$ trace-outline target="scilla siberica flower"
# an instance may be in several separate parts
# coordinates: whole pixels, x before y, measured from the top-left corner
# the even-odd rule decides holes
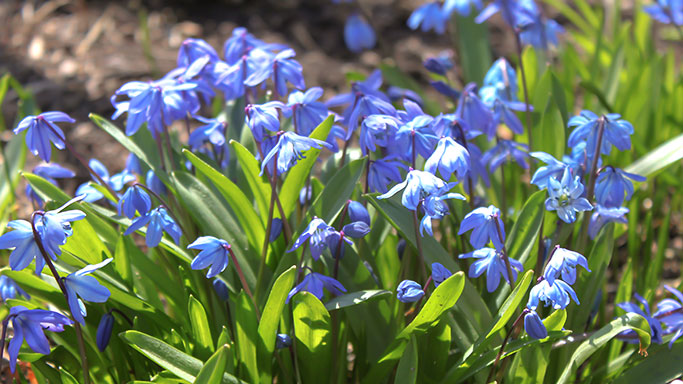
[[[303,152],[313,148],[320,149],[323,147],[330,147],[329,144],[323,141],[298,135],[292,132],[285,132],[280,135],[277,143],[268,153],[263,160],[260,175],[262,175],[265,168],[277,154],[277,171],[280,175],[285,173],[300,160],[305,158]]]
[[[126,183],[137,180],[135,176],[130,170],[125,169],[121,172],[111,176],[107,168],[98,160],[93,158],[89,160],[89,165],[92,170],[106,183],[115,191],[120,191]],[[97,189],[88,182],[80,185],[76,191],[76,195],[85,195],[83,201],[92,203],[104,198],[104,195]],[[90,175],[98,185],[101,182],[93,175]]]
[[[683,335],[683,293],[667,285],[663,287],[677,298],[676,300],[666,298],[657,304],[657,310],[652,317],[659,319],[666,325],[665,334],[674,334],[674,335],[669,343],[669,348],[672,348],[674,342]]]
[[[491,139],[495,136],[495,125],[493,121],[493,116],[491,111],[488,107],[479,97],[476,91],[477,87],[475,83],[469,83],[465,87],[459,100],[456,112],[456,116],[465,122],[468,129],[465,133],[467,139],[471,139],[479,134],[484,133]]]
[[[361,52],[362,50],[371,49],[376,45],[376,35],[371,25],[363,18],[357,14],[350,15],[346,21],[344,29],[344,40],[349,50],[355,53]]]
[[[522,7],[521,2],[517,0],[493,0],[475,19],[475,23],[482,23],[488,19],[496,13],[500,11],[503,19],[510,27],[515,28],[526,23],[528,18]]]
[[[576,212],[583,211],[589,211],[594,208],[586,198],[581,197],[584,191],[584,187],[578,176],[572,178],[571,172],[570,168],[566,168],[560,181],[553,177],[549,179],[548,188],[549,197],[546,200],[545,205],[547,210],[552,211],[557,211],[559,218],[567,223],[573,223],[576,219]]]
[[[521,12],[526,15],[519,26],[520,30],[520,39],[523,44],[531,45],[536,48],[546,50],[551,46],[558,46],[558,35],[564,33],[564,29],[555,21],[551,19],[545,19],[535,3],[531,0],[520,1],[522,6]]]
[[[641,310],[638,305],[630,302],[617,303],[617,306],[627,312],[635,313],[645,318],[648,322],[650,326],[652,341],[656,343],[662,343],[663,332],[660,320],[656,319],[651,314],[649,304],[644,298],[637,293],[634,293],[633,298],[642,305],[644,310]],[[622,332],[616,337],[622,336],[621,340],[629,343],[640,342],[634,330],[629,329]]]
[[[454,11],[461,15],[466,17],[470,15],[473,6],[478,11],[483,8],[483,4],[481,0],[446,0],[443,6],[443,10],[446,14],[450,15]]]
[[[83,301],[101,303],[106,302],[111,294],[109,290],[98,282],[94,277],[87,275],[109,264],[114,259],[110,258],[94,265],[89,265],[63,278],[64,284],[66,288],[66,294],[69,307],[74,319],[85,326],[85,321],[84,316],[88,315]]]
[[[543,339],[547,337],[548,333],[546,328],[537,312],[535,310],[526,308],[525,311],[526,313],[524,317],[524,327],[526,331],[532,338],[539,339]]]
[[[141,215],[145,215],[151,208],[151,199],[147,192],[143,188],[138,185],[133,185],[127,189],[117,204],[118,214],[121,215],[122,213],[127,217],[131,219],[136,216],[135,215],[136,210]]]
[[[287,108],[283,109],[283,113],[285,117],[292,117],[292,121],[296,132],[302,135],[307,136],[328,116],[329,112],[325,104],[317,100],[322,96],[323,92],[322,88],[318,87],[312,87],[305,92],[297,91],[290,93],[288,97]]]
[[[574,284],[576,280],[576,270],[577,266],[582,266],[586,271],[591,272],[591,271],[588,267],[587,259],[582,255],[576,252],[566,249],[558,247],[554,251],[551,258],[544,271],[543,277],[549,284],[553,284],[555,279],[560,276],[566,282],[570,284]]]
[[[448,136],[445,136],[440,139],[435,150],[425,163],[425,171],[436,174],[437,170],[443,179],[449,179],[454,172],[459,180],[466,175],[470,167],[470,157],[469,153],[464,147]]]
[[[262,142],[267,131],[276,132],[280,130],[280,125],[278,109],[284,109],[284,104],[278,101],[272,101],[260,105],[250,104],[245,109],[246,121],[252,132],[254,139],[258,142]]]
[[[56,312],[39,309],[28,310],[26,307],[18,305],[11,308],[8,318],[12,324],[14,334],[8,346],[8,352],[10,359],[10,368],[13,373],[15,372],[16,364],[19,351],[25,339],[30,348],[35,352],[47,355],[50,353],[50,344],[44,333],[44,329],[54,332],[62,332],[65,325],[72,325],[73,321],[69,319],[65,316]]]
[[[146,214],[135,219],[124,233],[126,236],[140,229],[149,223],[146,235],[146,245],[149,247],[156,247],[161,241],[163,235],[163,231],[167,232],[177,244],[179,241],[182,233],[179,227],[173,219],[168,213],[165,207],[160,206],[151,210]]]
[[[441,34],[445,33],[447,23],[449,18],[449,14],[445,12],[439,2],[434,1],[425,4],[417,8],[410,16],[406,24],[413,30],[420,28],[423,32],[426,32],[433,29],[437,34]]]
[[[594,211],[591,216],[589,224],[588,233],[592,240],[595,238],[603,226],[610,222],[628,223],[628,222],[625,216],[629,211],[629,209],[625,207],[605,207],[599,204],[597,204]]]
[[[194,116],[194,118],[204,124],[192,131],[187,142],[194,151],[203,145],[203,144],[208,142],[217,147],[223,146],[226,142],[225,135],[225,131],[227,126],[226,122],[216,119],[205,118],[200,116]]]
[[[639,182],[643,182],[647,179],[642,176],[626,172],[621,169],[608,166],[601,171],[596,180],[595,193],[595,197],[597,202],[605,206],[612,207],[618,207],[624,204],[624,194],[627,200],[630,200],[634,190],[633,184],[631,180]]]
[[[211,265],[205,277],[210,278],[214,277],[223,271],[228,266],[230,255],[230,245],[227,241],[210,236],[201,236],[192,243],[187,246],[188,249],[200,249],[199,254],[192,260],[191,267],[194,270],[201,270]]]
[[[61,150],[65,148],[65,137],[63,131],[54,123],[63,122],[74,123],[75,120],[63,112],[55,111],[41,113],[36,116],[26,116],[13,131],[15,135],[27,130],[25,140],[27,146],[34,156],[38,156],[46,162],[50,162],[51,152],[51,143],[53,143],[57,149]]]
[[[491,173],[495,172],[500,166],[506,162],[513,160],[521,167],[528,170],[529,166],[525,160],[529,157],[527,145],[510,140],[501,140],[493,147],[485,152],[482,158],[482,162],[489,165],[489,169]]]
[[[437,287],[448,278],[452,275],[451,271],[441,264],[437,262],[433,263],[431,267],[432,271],[432,279],[436,287]]]
[[[505,241],[505,233],[504,226],[500,217],[500,210],[491,204],[489,207],[481,207],[477,208],[466,215],[461,223],[458,235],[461,235],[470,230],[473,230],[470,239],[471,245],[475,248],[483,248],[490,240],[496,249],[502,249]]]
[[[63,178],[71,178],[75,176],[74,172],[55,163],[43,164],[35,167],[32,172],[36,175],[42,177],[47,181],[56,186],[57,184],[56,179]],[[33,189],[30,184],[27,184],[25,190],[25,194],[30,199],[38,206],[43,206],[43,201]]]
[[[409,151],[401,151],[408,160],[408,154],[415,156],[412,152],[414,150],[424,158],[428,158],[432,153],[435,145],[438,139],[432,128],[434,118],[424,113],[419,105],[409,100],[405,99],[403,103],[406,111],[397,111],[397,115],[403,123],[396,134],[396,138],[399,143],[399,148],[407,148]]]
[[[620,150],[626,150],[631,148],[630,136],[634,131],[633,126],[627,121],[620,119],[622,115],[616,114],[610,114],[599,116],[592,112],[584,109],[579,116],[575,116],[570,119],[568,123],[568,127],[576,127],[569,136],[568,141],[568,145],[572,147],[583,141],[587,142],[586,150],[592,156],[598,143],[599,129],[600,125],[604,123],[604,132],[600,150],[602,154],[610,154],[612,144]]]
[[[292,344],[292,340],[290,336],[286,334],[278,333],[276,337],[276,348],[278,349],[287,348],[291,346]]]
[[[301,283],[296,286],[290,291],[286,300],[287,304],[293,296],[300,292],[305,291],[310,293],[317,297],[319,300],[323,300],[323,288],[324,288],[334,295],[340,295],[346,292],[346,290],[341,283],[333,278],[314,272],[312,272],[305,276]]]
[[[304,232],[296,240],[292,246],[287,252],[291,252],[299,248],[308,240],[312,257],[317,261],[328,244],[327,237],[333,232],[335,232],[334,228],[325,223],[325,221],[319,218],[314,217],[309,224]]]
[[[538,168],[531,179],[531,184],[537,185],[541,189],[546,189],[548,186],[548,182],[551,177],[558,179],[561,179],[565,169],[568,165],[556,159],[551,155],[544,152],[531,152],[529,155],[547,164]]]
[[[392,182],[400,182],[402,178],[400,170],[407,168],[404,164],[398,161],[393,161],[389,158],[374,160],[370,161],[368,178],[367,179],[369,186],[369,191],[373,192],[386,193],[388,185]]]
[[[398,146],[396,135],[401,124],[400,120],[396,117],[382,114],[373,114],[364,119],[361,126],[359,141],[360,147],[363,155],[367,155],[368,152],[375,152],[378,146],[389,149]]]
[[[423,237],[425,231],[431,236],[433,236],[432,225],[432,219],[440,220],[447,214],[449,213],[448,205],[443,201],[447,199],[454,199],[465,200],[465,197],[457,193],[449,193],[442,195],[435,195],[433,194],[426,197],[423,202],[422,207],[426,213],[420,223],[420,232]]]
[[[423,62],[423,66],[429,71],[438,75],[445,76],[448,71],[454,67],[453,59],[452,58],[453,54],[452,51],[443,51],[437,56],[428,58]]]
[[[514,259],[507,257],[510,263],[512,275],[512,281],[508,273],[507,268],[501,252],[491,248],[482,248],[459,256],[460,259],[467,258],[473,258],[477,259],[470,267],[468,274],[469,277],[474,278],[481,276],[486,271],[487,291],[492,292],[496,290],[500,283],[501,276],[509,283],[516,281],[518,272],[524,271],[522,263]]]
[[[418,205],[428,196],[433,194],[439,196],[446,194],[456,183],[448,183],[428,172],[416,170],[411,170],[407,175],[404,181],[396,185],[387,192],[382,195],[378,196],[378,199],[384,199],[389,198],[401,190],[405,189],[402,196],[402,204],[407,208],[411,210],[416,210]]]
[[[114,317],[109,311],[102,316],[98,325],[96,336],[96,345],[100,351],[104,351],[108,345],[110,340],[113,328],[114,322]]]
[[[21,295],[28,300],[30,300],[30,295],[23,290],[17,283],[8,276],[2,275],[0,278],[0,297],[4,301],[10,299],[14,299]]]
[[[643,10],[656,20],[665,24],[672,24],[680,26],[683,26],[683,1],[679,0],[657,0],[655,4],[643,7]]]
[[[529,300],[527,306],[530,309],[535,310],[541,301],[547,306],[551,305],[553,309],[564,309],[570,304],[570,298],[574,300],[576,304],[580,304],[575,292],[569,284],[557,278],[551,283],[545,279],[540,282],[531,289]]]
[[[422,288],[420,284],[414,281],[410,280],[404,280],[397,286],[397,299],[404,303],[408,303],[415,302],[422,298],[425,293]]]
[[[305,84],[302,72],[302,67],[300,63],[292,59],[296,54],[293,49],[285,49],[275,55],[271,64],[262,66],[260,69],[251,74],[243,83],[248,86],[256,86],[260,84],[268,78],[271,77],[277,94],[285,96],[287,93],[287,81],[297,89],[305,89]]]
[[[348,212],[349,218],[351,222],[355,222],[360,221],[365,223],[370,227],[371,222],[369,213],[367,209],[360,203],[356,201],[349,201],[348,206]]]

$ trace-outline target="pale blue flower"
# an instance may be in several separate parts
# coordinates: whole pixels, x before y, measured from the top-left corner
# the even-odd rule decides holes
[[[473,230],[470,239],[471,245],[475,248],[482,248],[490,241],[493,243],[495,248],[499,250],[503,248],[505,240],[505,233],[504,226],[500,217],[500,210],[491,204],[489,207],[480,207],[475,209],[466,215],[461,223],[458,235],[461,235],[470,230]]]
[[[230,245],[227,241],[211,236],[200,236],[192,243],[187,246],[188,249],[199,249],[200,251],[191,263],[192,270],[200,270],[205,268],[211,266],[207,272],[206,277],[210,278],[214,277],[226,269],[229,263],[230,257]]]
[[[90,302],[103,303],[107,301],[111,294],[109,290],[101,284],[93,277],[87,275],[105,266],[111,262],[114,258],[110,258],[94,265],[89,265],[77,271],[70,274],[63,279],[66,290],[67,301],[71,312],[74,319],[85,326],[85,321],[84,317],[88,315],[83,301]]]
[[[573,223],[576,219],[576,212],[585,211],[589,211],[594,208],[587,199],[583,197],[584,187],[578,176],[572,178],[570,168],[565,168],[561,181],[553,177],[549,179],[548,188],[549,197],[546,200],[545,205],[547,210],[552,211],[557,211],[559,218],[567,223]]]
[[[310,293],[317,297],[319,300],[323,300],[323,288],[324,288],[334,295],[340,295],[346,292],[346,290],[342,284],[337,280],[319,273],[312,272],[305,276],[302,282],[296,286],[290,291],[286,300],[287,304],[293,296],[300,292],[305,291]]]
[[[588,267],[587,259],[582,255],[576,252],[563,248],[558,247],[552,254],[552,256],[545,269],[543,275],[544,279],[548,281],[549,284],[553,284],[555,279],[561,276],[562,279],[569,284],[574,284],[576,280],[576,270],[577,266],[582,266],[586,271],[591,272],[591,271]]]
[[[460,259],[467,258],[473,258],[477,259],[470,267],[468,277],[475,278],[480,276],[486,272],[486,283],[488,292],[492,292],[496,290],[500,283],[501,276],[509,283],[516,281],[518,272],[523,271],[523,264],[515,259],[508,258],[511,267],[512,277],[512,281],[508,273],[506,264],[503,258],[503,254],[495,249],[491,248],[482,248],[459,256]]]

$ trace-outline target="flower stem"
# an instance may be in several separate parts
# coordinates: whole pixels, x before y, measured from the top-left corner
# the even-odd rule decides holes
[[[598,133],[596,145],[591,165],[588,172],[588,181],[586,187],[586,197],[592,205],[594,201],[593,196],[594,194],[597,171],[597,166],[601,152],[602,143],[606,120],[605,116],[601,116],[598,120]],[[578,249],[585,252],[585,248],[587,240],[588,230],[591,216],[584,212],[581,231],[578,240]]]
[[[503,238],[501,226],[503,225],[502,221],[496,218],[497,226],[496,224],[496,229],[498,233],[498,237],[502,244],[502,251],[504,263],[505,263],[508,276],[508,281],[511,289],[514,289],[514,283],[511,264],[510,263],[509,258]]]
[[[251,300],[254,307],[257,318],[260,322],[260,312],[258,306],[250,289],[247,283],[243,272],[231,246],[228,246],[228,251],[234,265],[242,286],[244,290],[247,294]]]
[[[474,184],[472,176],[472,171],[471,166],[467,173],[467,189],[468,191],[470,208],[473,210],[475,209],[475,204],[473,192],[474,190]],[[457,129],[460,137],[459,138],[463,146],[468,153],[470,153],[468,146],[467,140],[463,129],[461,125],[457,120],[453,124]]]
[[[257,278],[257,293],[262,279],[265,268],[268,246],[270,242],[270,235],[272,228],[276,195],[276,176],[277,172],[276,170],[278,154],[276,153],[273,160],[274,171],[271,180],[271,196],[268,214],[268,219],[265,232],[265,236],[262,248],[260,263]],[[282,221],[285,222],[284,216]]]
[[[486,381],[487,383],[491,382],[496,371],[496,368],[504,352],[504,349],[509,340],[510,337],[514,330],[523,318],[526,313],[525,309],[518,317],[515,321],[510,329],[507,333],[496,356],[494,363]]]
[[[282,220],[283,226],[283,230],[285,238],[285,244],[289,244],[291,241],[292,232],[285,214],[280,200],[276,191],[274,194],[275,201]],[[272,178],[267,167],[265,169],[266,177],[271,181],[271,186],[274,190],[275,186],[273,185],[277,180],[277,170],[275,166],[274,168],[275,174]],[[264,158],[260,142],[256,142],[256,146],[258,151],[262,160]],[[276,155],[274,163],[275,165],[277,162],[277,155]]]
[[[31,217],[31,224],[35,242],[58,285],[63,294],[68,306],[68,300],[66,287],[47,252],[46,251],[43,244],[42,239],[35,225],[36,216],[44,216],[44,212],[40,211],[35,211]],[[84,384],[90,384],[88,360],[85,351],[85,347],[81,328],[79,323],[75,320],[74,324],[74,328],[76,332],[84,379]]]
[[[418,214],[417,212],[421,204],[420,203],[413,212],[413,219],[415,234],[415,242],[417,250],[418,256],[418,261],[421,274],[424,282],[428,277],[426,272],[424,259],[423,254],[422,243],[421,236],[419,232],[419,225]]]
[[[174,220],[178,225],[179,225],[184,237],[188,238],[189,233],[177,216],[170,208],[170,206],[162,197],[145,185],[137,182],[133,182],[132,186],[138,186],[142,188],[148,192],[152,195],[159,201],[160,205],[166,208],[166,209]]]
[[[2,325],[2,333],[0,341],[0,372],[2,372],[2,367],[4,360],[4,356],[5,342],[8,325],[10,319],[12,315],[9,315],[3,320]]]
[[[335,259],[335,263],[333,275],[334,279],[336,280],[338,276],[338,272],[341,255],[341,251],[343,244],[344,238],[344,234],[342,229],[343,227],[344,220],[346,216],[348,209],[349,203],[350,205],[351,200],[348,200],[345,205],[341,214],[339,225],[339,229],[340,237],[337,247],[336,254],[333,255]]]
[[[533,149],[532,132],[529,98],[526,76],[525,70],[523,62],[523,53],[520,35],[520,31],[515,27],[515,39],[517,52],[519,60],[519,65],[522,78],[522,83],[525,105],[525,116],[527,127],[527,133],[529,148],[530,153]]]

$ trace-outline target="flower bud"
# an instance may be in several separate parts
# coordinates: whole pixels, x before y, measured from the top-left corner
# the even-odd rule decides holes
[[[362,238],[370,232],[370,228],[365,222],[361,221],[355,221],[355,222],[348,224],[343,227],[343,231],[345,235],[354,238]]]
[[[418,301],[424,294],[421,285],[414,281],[410,280],[403,280],[397,288],[397,299],[402,302],[407,303]]]
[[[361,221],[365,223],[369,226],[371,225],[370,217],[368,212],[366,208],[360,203],[355,201],[350,201],[348,205],[348,211],[349,217],[351,222]]]
[[[104,351],[108,344],[110,340],[112,333],[114,322],[114,318],[112,314],[108,312],[103,315],[98,326],[96,337],[96,345],[100,351]]]
[[[453,274],[440,263],[432,263],[432,279],[434,282],[436,288],[445,280]]]
[[[524,326],[526,331],[532,338],[539,339],[543,339],[548,336],[548,332],[539,316],[536,311],[531,310],[524,316]]]
[[[278,349],[287,348],[291,346],[292,344],[292,340],[290,336],[286,334],[278,333],[276,339],[276,348]]]
[[[228,301],[229,299],[229,290],[226,284],[222,281],[218,279],[214,279],[213,284],[214,289],[216,293],[219,297],[221,299],[224,301]]]

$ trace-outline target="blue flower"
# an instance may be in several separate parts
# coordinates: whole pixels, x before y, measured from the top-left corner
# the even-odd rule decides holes
[[[370,161],[369,170],[367,178],[368,186],[368,190],[372,192],[387,193],[387,187],[390,182],[400,182],[402,179],[400,169],[406,169],[405,165],[397,161],[393,161],[389,158],[374,160]]]
[[[276,337],[276,347],[277,349],[288,348],[292,345],[292,340],[290,336],[286,334],[278,333]]]
[[[54,123],[63,122],[74,123],[75,120],[63,112],[55,111],[41,113],[36,116],[27,116],[13,129],[14,134],[19,134],[25,130],[27,131],[25,139],[27,146],[34,156],[38,156],[46,162],[50,162],[51,152],[51,143],[53,143],[57,149],[61,150],[65,148],[65,137],[63,131]]]
[[[303,152],[313,148],[320,149],[324,146],[330,148],[329,144],[323,141],[303,136],[298,135],[292,132],[285,132],[280,135],[277,143],[268,153],[263,160],[260,174],[262,174],[266,166],[277,154],[277,171],[280,175],[285,173],[300,160],[305,158]]]
[[[138,185],[134,185],[129,187],[120,199],[117,205],[119,215],[123,214],[127,217],[131,219],[135,216],[136,211],[143,215],[147,213],[151,208],[151,199],[147,192],[143,188]]]
[[[0,236],[0,249],[5,249],[14,248],[9,257],[9,264],[11,269],[16,271],[24,269],[36,258],[36,270],[38,274],[42,271],[44,264],[40,251],[35,240],[31,225],[27,220],[13,220],[8,223],[7,227],[15,229]]]
[[[630,136],[634,131],[633,126],[628,121],[620,120],[621,115],[617,114],[610,114],[599,116],[592,112],[584,109],[579,116],[575,116],[570,119],[568,123],[568,127],[576,127],[569,136],[568,141],[568,145],[572,147],[583,141],[587,141],[586,151],[592,156],[596,149],[600,124],[604,124],[604,131],[602,143],[600,150],[602,154],[610,154],[612,144],[620,150],[626,150],[631,148]]]
[[[124,233],[126,236],[140,229],[145,225],[149,224],[146,234],[146,245],[149,247],[155,247],[160,243],[164,230],[168,233],[177,244],[179,241],[182,233],[179,227],[163,206],[160,206],[135,219]]]
[[[363,155],[367,155],[370,152],[375,152],[378,146],[385,148],[395,147],[400,145],[397,141],[396,134],[401,124],[400,120],[393,116],[378,114],[373,114],[365,118],[361,125],[359,143]]]
[[[448,183],[428,172],[416,170],[411,170],[407,175],[404,181],[396,185],[390,190],[382,195],[378,196],[378,199],[385,199],[391,197],[399,191],[405,188],[402,197],[402,204],[407,208],[411,210],[416,210],[418,205],[429,195],[433,194],[440,196],[448,192],[456,183]]]
[[[61,255],[61,246],[66,245],[67,238],[73,235],[73,231],[70,222],[83,219],[86,215],[81,210],[71,210],[62,212],[64,208],[70,205],[74,202],[80,200],[80,196],[69,201],[62,206],[55,210],[48,211],[41,215],[36,215],[35,219],[35,226],[37,231],[40,236],[43,246],[48,255],[56,260],[57,255]],[[36,263],[37,271],[39,263],[37,259]]]
[[[546,165],[538,168],[531,179],[531,184],[535,184],[541,189],[546,189],[550,178],[553,177],[557,179],[561,179],[565,169],[568,165],[556,159],[551,155],[544,152],[531,152],[530,156],[540,160],[548,165]]]
[[[618,207],[624,204],[624,194],[626,194],[626,200],[630,200],[634,190],[633,184],[630,180],[639,182],[643,182],[647,179],[642,176],[626,172],[621,169],[608,166],[601,171],[596,180],[595,193],[596,202],[608,207]]]
[[[474,184],[480,179],[488,187],[490,184],[489,175],[486,169],[486,164],[483,160],[483,155],[481,151],[473,142],[469,142],[467,148],[470,154],[470,169]]]
[[[310,293],[317,297],[319,300],[323,300],[323,288],[324,288],[334,295],[340,295],[346,292],[346,290],[342,284],[333,278],[314,272],[312,272],[305,276],[301,283],[297,285],[290,291],[286,300],[287,304],[293,296],[300,292],[305,291]]]
[[[679,300],[668,299],[664,299],[657,304],[657,310],[652,317],[658,319],[666,325],[665,335],[673,333],[674,335],[669,343],[669,348],[672,348],[674,342],[683,335],[683,293],[665,284],[664,288],[674,295]]]
[[[15,371],[18,353],[25,339],[31,349],[35,352],[47,355],[50,353],[50,344],[44,333],[44,329],[55,332],[62,332],[65,325],[72,325],[73,321],[69,319],[65,316],[56,312],[39,309],[28,310],[25,306],[15,306],[10,309],[9,318],[12,324],[14,335],[8,346],[8,352],[10,359],[10,369],[14,374]]]
[[[493,248],[482,248],[459,256],[460,259],[467,258],[475,258],[477,259],[470,267],[468,274],[469,277],[474,278],[481,276],[486,271],[487,288],[488,292],[492,292],[496,290],[500,283],[500,278],[503,277],[507,282],[511,284],[511,282],[502,253]],[[516,281],[518,272],[523,271],[523,266],[520,261],[507,257],[510,263],[512,274],[512,281]]]
[[[282,95],[287,95],[287,81],[296,88],[301,90],[305,88],[305,84],[302,72],[302,68],[301,64],[292,58],[296,55],[295,51],[291,49],[285,49],[274,56],[271,63],[267,66],[263,66],[245,79],[244,84],[248,86],[257,86],[271,76],[277,94]]]
[[[572,180],[571,169],[565,168],[562,178],[559,182],[554,176],[550,178],[548,184],[548,190],[549,196],[546,200],[545,205],[547,210],[552,211],[557,211],[559,218],[567,223],[573,223],[576,219],[576,212],[583,211],[589,211],[594,208],[587,199],[583,197],[584,187],[577,175]]]
[[[481,133],[485,133],[490,139],[495,137],[495,126],[492,113],[486,104],[478,96],[476,90],[476,84],[470,83],[465,87],[459,100],[456,112],[456,116],[460,119],[464,121],[469,129],[466,133],[467,139],[470,139]]]
[[[105,303],[111,294],[109,290],[98,282],[94,277],[87,275],[109,264],[114,259],[110,258],[94,265],[89,265],[77,271],[70,274],[63,279],[66,290],[67,301],[71,312],[74,319],[85,326],[85,321],[84,317],[87,313],[85,306],[82,300],[88,302]]]
[[[23,290],[14,280],[7,276],[3,275],[0,278],[0,298],[5,302],[9,299],[14,299],[21,295],[28,300],[30,300],[30,295]]]
[[[470,167],[470,157],[469,153],[464,147],[448,136],[445,136],[440,139],[435,150],[425,163],[424,170],[436,175],[437,169],[443,179],[449,179],[454,172],[458,179],[462,179],[467,173]]]
[[[125,169],[121,172],[111,176],[107,168],[98,160],[93,158],[89,160],[89,165],[92,170],[106,183],[115,191],[119,191],[128,183],[137,180],[135,176],[130,170]],[[76,195],[85,195],[83,201],[92,203],[104,198],[104,195],[97,189],[88,183],[84,183],[77,188]],[[100,180],[93,175],[91,175],[96,183],[100,184]]]
[[[353,222],[360,221],[365,223],[369,226],[371,223],[370,216],[368,210],[360,203],[356,201],[349,201],[347,208],[350,221]]]
[[[272,101],[259,105],[250,104],[245,108],[247,124],[251,129],[254,139],[258,142],[262,142],[266,133],[265,130],[276,132],[280,130],[280,125],[278,109],[284,109],[284,104],[278,101]]]
[[[312,257],[317,261],[327,245],[327,237],[333,232],[335,232],[334,228],[325,223],[325,221],[319,218],[314,217],[305,230],[296,240],[292,246],[287,252],[291,252],[303,245],[308,240]]]
[[[643,305],[644,311],[636,304],[629,302],[617,303],[617,306],[629,313],[635,313],[645,318],[648,322],[650,326],[652,341],[656,343],[662,343],[662,335],[664,334],[660,321],[652,316],[650,311],[649,304],[644,298],[637,293],[634,293],[634,299],[638,302]],[[632,343],[639,341],[636,332],[630,329],[620,333],[618,336],[626,336],[620,339],[624,341]]]
[[[313,87],[304,92],[296,91],[289,94],[288,99],[287,108],[283,110],[283,114],[287,117],[292,117],[292,121],[296,132],[307,137],[330,113],[324,103],[317,101],[323,94],[322,88],[318,87]]]
[[[442,195],[430,195],[425,198],[422,205],[425,212],[425,214],[420,224],[420,232],[423,237],[425,231],[431,236],[433,236],[432,225],[431,219],[441,220],[449,212],[448,205],[443,201],[447,199],[454,199],[465,200],[465,197],[457,193],[449,193]]]
[[[397,102],[404,99],[408,99],[422,106],[424,102],[420,96],[416,92],[409,89],[402,88],[395,86],[389,86],[387,90],[387,95],[392,102]]]
[[[461,223],[458,235],[461,235],[470,230],[473,230],[470,239],[470,244],[475,248],[482,248],[490,241],[493,243],[495,248],[499,250],[503,248],[505,239],[505,233],[504,226],[500,217],[500,210],[491,204],[489,207],[480,207],[475,209],[466,215]]]
[[[376,43],[376,35],[371,25],[357,14],[351,14],[346,21],[344,29],[344,40],[349,50],[356,53],[366,49],[372,49]]]
[[[519,27],[521,31],[520,36],[521,42],[542,50],[548,50],[549,46],[558,46],[558,35],[564,33],[564,28],[552,19],[546,19],[533,1],[522,1],[522,13],[526,16]]]
[[[442,51],[438,56],[428,58],[423,62],[423,66],[430,72],[434,73],[438,75],[445,76],[448,71],[454,67],[454,64],[452,60],[453,55],[452,51]]]
[[[549,284],[553,284],[554,280],[561,275],[562,279],[569,284],[574,284],[576,280],[576,268],[580,265],[589,272],[592,272],[588,267],[587,259],[582,255],[576,252],[566,249],[558,247],[553,253],[551,258],[546,267],[543,274],[544,279],[548,281]]]
[[[554,279],[552,284],[546,280],[543,280],[536,285],[531,290],[529,300],[527,306],[530,309],[535,310],[541,301],[547,306],[552,305],[553,309],[564,309],[570,304],[570,298],[574,300],[577,304],[580,304],[575,292],[569,284],[559,279]]]
[[[238,27],[232,30],[232,35],[224,44],[223,54],[226,61],[230,65],[234,64],[255,47],[264,46],[265,44],[262,40],[258,39],[248,32],[246,28]]]
[[[200,236],[192,243],[187,246],[188,249],[197,249],[201,250],[193,260],[190,267],[194,270],[201,270],[211,265],[205,277],[210,278],[214,277],[225,270],[229,263],[230,253],[230,245],[227,241],[210,236]]]
[[[410,280],[404,280],[397,286],[397,299],[404,303],[410,303],[415,302],[422,298],[425,293],[422,288],[421,285],[414,281]]]
[[[446,14],[450,15],[454,11],[461,15],[466,17],[470,15],[473,6],[476,10],[480,10],[484,7],[481,0],[446,0],[443,6],[443,10]]]
[[[355,221],[344,226],[341,233],[347,236],[358,239],[363,237],[370,232],[370,228],[368,224],[363,221]]]
[[[146,185],[154,192],[159,195],[164,195],[167,190],[164,184],[152,170],[148,170],[145,181]]]
[[[62,178],[71,178],[75,176],[74,172],[55,163],[50,164],[37,165],[32,172],[36,175],[42,177],[47,181],[54,185],[58,185],[55,179]],[[26,185],[25,194],[30,199],[38,206],[43,206],[43,201],[33,189],[30,183]]]
[[[225,131],[227,126],[226,122],[216,119],[205,118],[200,116],[194,116],[194,118],[204,124],[192,131],[187,142],[193,150],[195,150],[202,146],[204,143],[208,142],[217,147],[223,146],[226,142],[225,135]]]
[[[502,99],[508,101],[513,101],[517,99],[518,88],[517,81],[516,71],[505,58],[498,58],[488,71],[483,81],[484,86],[478,95],[483,99],[482,93],[488,94],[492,94],[491,101],[496,98]],[[493,90],[484,92],[483,88],[491,88]]]
[[[407,99],[403,101],[406,110],[397,112],[398,117],[403,123],[396,134],[397,146],[392,149],[400,151],[394,154],[401,155],[407,160],[419,154],[424,158],[428,158],[432,153],[438,138],[434,133],[432,126],[434,121],[433,117],[423,113],[419,105]],[[413,151],[417,152],[414,155]]]
[[[445,267],[441,264],[437,262],[434,263],[432,263],[432,279],[436,287],[437,287],[444,281],[453,274]]]
[[[112,334],[114,322],[114,317],[109,311],[102,316],[98,325],[96,336],[96,345],[100,351],[104,351],[108,345]]]
[[[218,61],[220,59],[214,48],[209,45],[206,41],[202,39],[188,38],[183,41],[179,49],[177,59],[177,67],[189,67],[197,60],[204,57],[208,57],[210,61]]]
[[[443,81],[439,80],[431,80],[429,83],[436,91],[449,98],[455,101],[460,99],[461,93],[448,84]]]
[[[683,1],[679,0],[657,0],[656,4],[643,7],[643,10],[656,20],[662,23],[683,26]]]
[[[528,17],[519,1],[515,0],[493,0],[475,19],[475,23],[481,23],[485,21],[496,13],[500,11],[503,19],[507,24],[513,28],[517,28],[518,26],[526,24],[528,20]]]
[[[524,326],[525,330],[532,338],[539,339],[543,339],[547,337],[548,333],[546,328],[537,312],[534,310],[527,310],[527,312],[524,316]]]
[[[629,211],[629,209],[624,207],[605,207],[597,203],[595,210],[591,216],[588,230],[591,240],[595,238],[603,226],[610,222],[628,223],[625,216]]]
[[[445,12],[437,1],[433,2],[430,2],[419,7],[411,14],[406,24],[413,30],[420,28],[424,33],[432,29],[438,34],[444,34],[445,32],[447,23],[449,19],[449,13]]]

